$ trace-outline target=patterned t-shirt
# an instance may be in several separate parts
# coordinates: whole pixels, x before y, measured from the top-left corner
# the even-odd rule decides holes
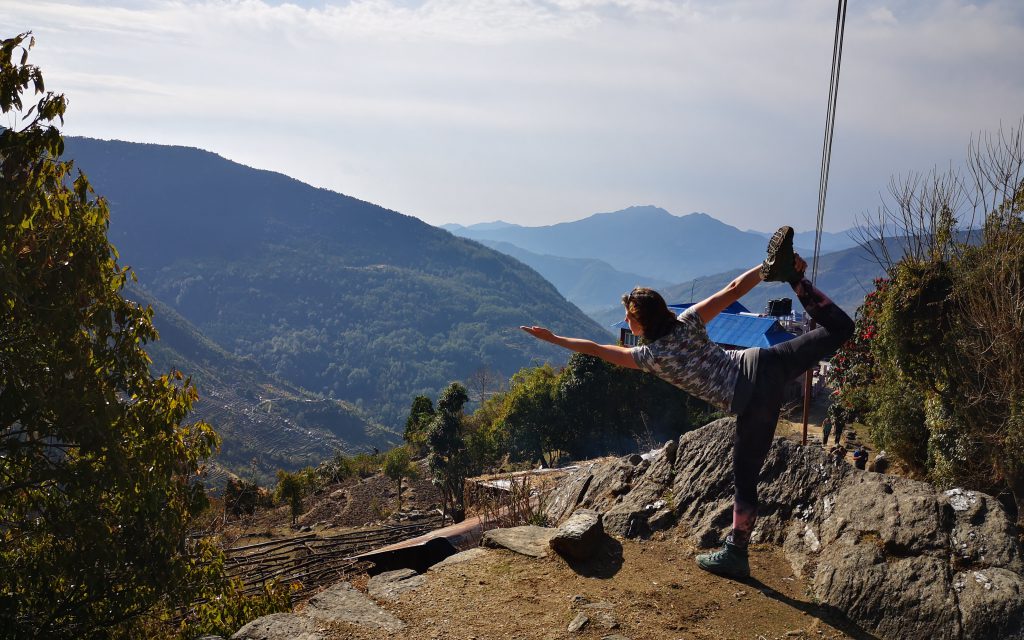
[[[709,339],[703,320],[691,306],[678,316],[679,324],[668,334],[648,344],[632,348],[631,353],[638,367],[642,370],[655,375],[693,395],[723,410],[730,411],[740,369],[740,351],[725,350]]]

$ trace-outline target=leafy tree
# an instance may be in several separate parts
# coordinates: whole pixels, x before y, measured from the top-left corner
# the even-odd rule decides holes
[[[558,373],[548,365],[541,367],[521,370],[513,377],[510,390],[505,397],[505,409],[501,424],[505,434],[507,450],[514,459],[526,460],[532,463],[545,463],[545,455],[564,449],[567,439],[555,399],[555,395],[558,388]]]
[[[323,462],[318,466],[318,473],[324,485],[340,482],[350,477],[357,475],[357,470],[354,460],[338,450],[331,459]]]
[[[445,507],[442,511],[449,512],[454,522],[460,522],[465,518],[464,497],[464,482],[468,472],[469,458],[463,434],[463,407],[468,400],[468,395],[464,386],[453,381],[442,393],[437,403],[437,410],[428,430],[428,441],[429,449],[428,462],[434,483],[441,490]]]
[[[833,389],[836,396],[834,401],[842,406],[850,416],[863,418],[870,409],[870,399],[867,394],[870,387],[876,383],[878,377],[877,364],[872,352],[871,345],[877,334],[881,304],[887,290],[889,279],[877,278],[874,282],[875,289],[867,294],[855,314],[855,329],[853,335],[834,355],[830,360],[827,378],[828,386]]]
[[[964,181],[957,172],[905,180],[892,188],[896,207],[883,207],[873,240],[879,260],[887,269],[889,280],[865,301],[856,343],[844,348],[835,379],[842,381],[839,397],[863,414],[878,444],[892,449],[910,465],[941,485],[957,484],[1013,497],[1018,519],[1024,521],[1024,363],[1024,219],[1024,119],[1016,130],[978,138],[968,156],[971,181]],[[905,251],[900,261],[889,261],[887,225],[893,225]],[[973,205],[969,228],[980,213],[983,227],[957,231],[964,201]]]
[[[421,455],[425,452],[427,444],[427,433],[429,426],[435,415],[434,408],[430,398],[418,394],[414,399],[406,423],[403,438],[416,454]]]
[[[282,470],[277,471],[278,482],[275,491],[275,496],[279,503],[286,503],[289,505],[292,525],[296,524],[298,516],[301,515],[303,507],[303,498],[306,492],[306,488],[300,475]]]
[[[464,418],[463,422],[464,436],[469,459],[469,467],[474,474],[490,467],[498,466],[502,458],[507,452],[503,450],[504,439],[500,419],[504,414],[506,393],[497,393],[491,395],[484,400],[473,414]]]
[[[243,515],[253,515],[260,501],[260,487],[254,482],[234,477],[229,477],[224,493],[225,508],[227,512],[236,517]]]
[[[382,471],[386,477],[397,482],[398,510],[401,511],[402,505],[402,480],[405,478],[416,478],[418,475],[418,469],[412,461],[409,449],[403,446],[392,449],[385,454]]]
[[[644,448],[650,448],[695,426],[704,424],[715,417],[714,408],[656,377],[637,371],[620,368],[591,356],[574,354],[560,375],[555,401],[563,421],[557,430],[565,440],[561,446],[575,456],[583,457],[633,449],[638,445]]]
[[[153,378],[144,346],[157,338],[149,310],[124,299],[121,292],[130,275],[107,240],[108,210],[106,202],[95,196],[86,176],[61,159],[63,139],[55,123],[64,120],[66,98],[45,90],[41,70],[27,62],[33,39],[24,33],[0,43],[0,108],[11,126],[0,129],[0,470],[0,629],[14,637],[91,637],[110,634],[113,627],[127,625],[169,595],[188,594],[202,578],[190,554],[197,546],[185,542],[190,519],[205,505],[205,495],[194,476],[218,442],[215,432],[203,422],[185,423],[197,394],[189,381],[178,374]],[[30,90],[40,97],[26,110],[23,100]]]

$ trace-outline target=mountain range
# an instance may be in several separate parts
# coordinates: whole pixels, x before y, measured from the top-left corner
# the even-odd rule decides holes
[[[235,398],[246,398],[240,406],[248,412],[260,406],[259,380],[274,380],[296,398],[321,398],[348,403],[359,417],[332,435],[351,447],[370,446],[379,436],[375,423],[395,432],[403,422],[415,394],[435,396],[452,380],[466,380],[471,372],[484,365],[508,375],[534,362],[564,362],[568,353],[520,332],[520,324],[543,324],[560,333],[603,339],[607,333],[559,294],[547,280],[515,259],[402,214],[334,192],[315,188],[281,174],[249,168],[199,149],[67,137],[65,155],[87,174],[95,190],[109,201],[111,215],[109,237],[120,253],[121,264],[132,266],[144,291],[183,318],[195,332],[172,331],[157,317],[157,326],[164,331],[163,346],[182,355],[199,335],[212,345],[236,359],[234,372],[254,369],[251,379],[225,372],[217,379],[231,382]],[[303,436],[297,433],[278,449],[300,451]]]
[[[860,246],[820,255],[815,285],[852,316],[863,301],[865,295],[874,289],[874,279],[885,276],[885,270],[872,256],[868,250]],[[669,286],[659,290],[670,304],[696,302],[718,291],[746,269],[737,268]],[[791,288],[785,283],[761,283],[739,301],[753,312],[762,313],[771,299],[788,298],[794,300],[794,309],[801,309]],[[622,320],[622,305],[613,304],[590,314],[601,326],[609,327]],[[895,259],[902,255],[899,243],[889,243]]]
[[[449,224],[442,227],[460,236],[471,238],[523,261],[553,283],[566,298],[592,315],[618,300],[621,293],[639,284],[657,289],[760,262],[771,232],[742,231],[701,212],[678,216],[654,206],[637,206],[614,212],[595,214],[581,220],[537,227],[525,227],[501,221],[466,226]],[[856,243],[848,232],[822,233],[821,253],[854,247]],[[795,234],[794,243],[803,255],[813,255],[814,231]]]

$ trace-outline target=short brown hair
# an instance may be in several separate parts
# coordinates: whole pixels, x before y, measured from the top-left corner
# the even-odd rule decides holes
[[[663,297],[655,290],[645,287],[635,287],[631,292],[622,295],[622,302],[627,314],[640,324],[643,330],[644,338],[651,341],[656,340],[672,331],[677,320],[676,315],[668,307]]]

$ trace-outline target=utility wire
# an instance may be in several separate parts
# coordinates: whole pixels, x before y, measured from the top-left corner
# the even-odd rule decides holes
[[[811,283],[816,282],[819,261],[825,206],[827,193],[836,108],[844,37],[847,4],[846,0],[838,0],[837,13],[829,93],[822,153],[816,226]],[[806,446],[808,439],[808,425],[810,409],[810,400],[812,381],[812,371],[808,370],[804,376],[803,431],[802,443]],[[811,320],[809,328],[813,329],[815,321]]]
[[[837,13],[829,93],[822,153],[815,240],[811,281],[815,283],[818,268],[825,207],[827,196],[831,155],[835,120],[845,27],[847,0],[838,0]]]

